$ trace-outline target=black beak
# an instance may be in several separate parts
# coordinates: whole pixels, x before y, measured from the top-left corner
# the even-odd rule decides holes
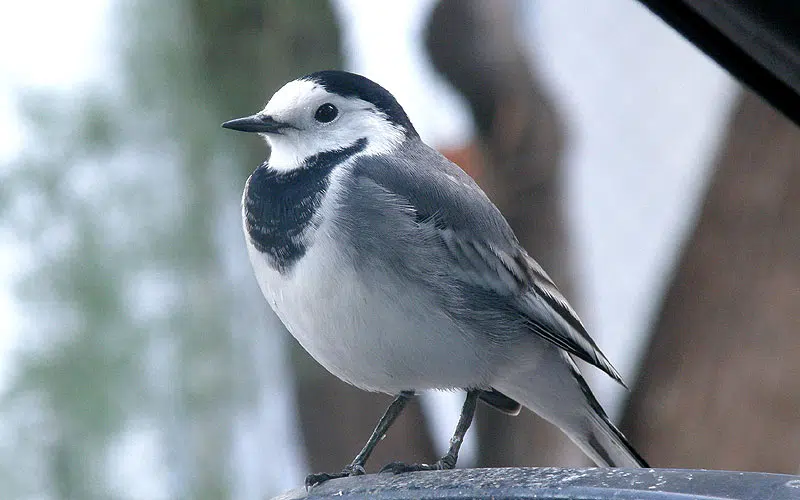
[[[240,118],[227,121],[222,124],[223,128],[246,132],[267,133],[278,133],[281,129],[289,127],[289,125],[275,120],[268,116],[256,115]]]

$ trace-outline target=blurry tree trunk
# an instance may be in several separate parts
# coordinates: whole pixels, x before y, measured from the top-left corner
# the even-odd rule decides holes
[[[288,81],[313,71],[341,66],[338,50],[338,30],[329,3],[315,0],[294,0],[215,3],[193,0],[193,13],[200,26],[204,28],[205,58],[210,73],[222,79],[216,83],[228,104],[227,117],[251,113],[262,106],[275,90]],[[358,390],[336,379],[311,358],[295,340],[287,341],[290,350],[295,377],[296,403],[307,457],[312,472],[337,471],[349,463],[363,446],[391,398]],[[411,403],[391,429],[387,437],[377,448],[369,465],[373,467],[395,460],[435,460],[431,441],[418,403]],[[258,138],[252,138],[252,163],[243,166],[242,175],[248,175],[266,156],[265,144]]]
[[[532,71],[525,49],[518,41],[515,28],[518,3],[512,0],[484,1],[442,0],[435,9],[428,27],[427,45],[435,66],[464,96],[470,104],[479,132],[479,165],[461,164],[484,188],[506,217],[523,245],[544,267],[566,294],[570,295],[569,263],[562,191],[561,158],[564,128],[550,97]],[[572,465],[582,463],[582,455],[558,429],[526,410],[517,417],[509,417],[481,404],[477,417],[479,440],[479,466]]]
[[[650,462],[658,467],[695,467],[797,473],[800,462],[800,129],[750,92],[744,92],[733,117],[702,212],[665,299],[623,427],[627,435]]]

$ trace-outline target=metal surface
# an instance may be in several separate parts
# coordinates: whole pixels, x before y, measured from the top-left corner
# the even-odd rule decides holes
[[[800,476],[776,474],[697,470],[653,469],[611,469],[504,468],[500,469],[460,469],[445,471],[408,473],[399,475],[377,474],[332,480],[317,486],[307,492],[303,487],[280,496],[275,500],[372,498],[387,500],[414,499],[541,499],[599,499],[684,500],[692,499],[739,500],[779,500],[800,499]]]

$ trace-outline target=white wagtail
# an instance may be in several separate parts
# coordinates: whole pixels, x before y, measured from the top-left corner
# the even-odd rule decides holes
[[[416,390],[465,389],[467,396],[448,453],[433,465],[391,463],[382,470],[400,472],[454,468],[465,431],[470,427],[478,398],[505,413],[517,414],[522,404],[562,429],[597,465],[638,467],[647,465],[611,422],[585,382],[571,356],[583,359],[622,383],[619,375],[591,338],[579,318],[540,265],[525,252],[501,213],[467,174],[423,142],[401,106],[388,91],[363,76],[339,71],[320,71],[290,82],[275,93],[262,112],[223,123],[224,128],[261,134],[272,148],[269,159],[254,171],[246,183],[242,203],[243,225],[250,258],[265,298],[294,337],[324,367],[339,378],[362,389],[396,395],[361,452],[341,473],[309,475],[307,486],[333,478],[363,474],[365,461]]]

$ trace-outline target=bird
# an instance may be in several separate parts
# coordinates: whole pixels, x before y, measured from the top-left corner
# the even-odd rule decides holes
[[[366,461],[410,399],[423,390],[464,390],[467,395],[447,453],[432,465],[391,462],[380,471],[397,473],[455,468],[462,440],[472,421],[478,400],[513,416],[524,406],[558,427],[600,467],[649,467],[611,421],[586,383],[574,358],[588,362],[624,386],[622,378],[586,331],[584,324],[543,268],[523,248],[501,212],[468,174],[423,141],[400,104],[389,91],[361,74],[326,69],[292,80],[275,92],[261,112],[222,123],[223,128],[259,134],[269,145],[270,155],[247,179],[242,198],[242,219],[247,251],[261,292],[285,327],[310,355],[334,376],[361,389],[395,396],[361,451],[341,472],[311,474],[305,479],[307,488],[334,478],[365,474]]]

